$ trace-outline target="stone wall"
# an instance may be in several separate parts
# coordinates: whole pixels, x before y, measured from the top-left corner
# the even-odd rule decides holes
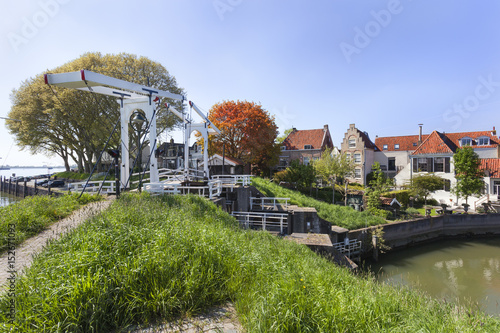
[[[446,215],[434,217],[429,217],[416,220],[390,223],[381,226],[384,232],[383,237],[386,245],[394,249],[415,245],[444,238],[465,237],[476,236],[474,237],[495,236],[500,236],[500,214],[461,214],[459,215]],[[354,239],[361,239],[363,231],[376,228],[375,226],[370,228],[354,230],[349,232],[349,238]]]

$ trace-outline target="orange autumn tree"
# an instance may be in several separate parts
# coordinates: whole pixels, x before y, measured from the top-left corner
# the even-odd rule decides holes
[[[270,167],[276,165],[279,157],[280,150],[279,146],[275,141],[278,134],[278,129],[274,119],[262,106],[253,102],[241,101],[223,101],[225,102],[215,104],[209,112],[208,118],[221,130],[221,135],[211,136],[209,144],[210,154],[223,154],[223,146],[225,143],[225,155],[234,158],[242,160],[246,164],[252,164],[252,173],[258,173],[262,174],[268,171]]]

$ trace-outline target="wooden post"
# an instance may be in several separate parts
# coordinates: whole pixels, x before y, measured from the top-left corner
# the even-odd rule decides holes
[[[375,235],[372,236],[373,254],[373,259],[376,261],[378,261],[378,237]]]
[[[8,195],[9,194],[11,193],[11,178],[9,178]]]
[[[27,194],[27,182],[25,178],[24,181],[23,194],[23,198],[25,198]]]
[[[15,189],[14,194],[17,198],[18,195],[18,185],[19,181],[16,179],[15,185]]]

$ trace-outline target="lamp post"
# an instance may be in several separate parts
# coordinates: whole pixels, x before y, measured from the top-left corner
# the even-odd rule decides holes
[[[132,115],[131,123],[135,124],[133,125],[134,128],[137,132],[137,157],[139,169],[139,173],[142,172],[142,153],[140,148],[141,144],[141,132],[143,125],[147,121],[144,117],[141,112],[137,111],[135,111]],[[140,180],[139,185],[139,191],[141,191],[141,187],[142,185]]]

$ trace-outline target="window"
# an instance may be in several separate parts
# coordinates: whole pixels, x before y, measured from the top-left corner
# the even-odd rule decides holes
[[[383,145],[383,150],[388,150],[388,145],[386,144]]]
[[[391,171],[395,171],[396,169],[396,164],[395,157],[392,157],[388,158],[388,170]]]
[[[355,177],[356,179],[360,179],[361,177],[361,169],[357,168],[355,170]]]
[[[498,195],[499,193],[500,195],[500,181],[494,181],[493,189],[493,193]]]
[[[288,166],[288,162],[287,159],[281,158],[280,159],[279,166],[282,167],[286,167]]]
[[[415,143],[414,141],[413,146],[416,147],[417,145],[416,141]]]
[[[312,149],[312,145],[304,145],[304,149],[307,150],[308,150]]]
[[[305,165],[309,165],[310,161],[310,158],[308,157],[304,157],[303,160],[303,164]]]
[[[281,151],[285,151],[286,150],[286,146],[281,146]]]
[[[451,180],[447,179],[444,179],[444,191],[449,192],[450,192],[451,186]]]
[[[468,146],[472,145],[472,139],[467,137],[463,138],[460,141],[461,146]]]
[[[413,159],[413,171],[416,172],[432,172],[432,158],[417,158]]]
[[[356,139],[349,139],[349,148],[355,148],[356,146]]]
[[[354,162],[357,163],[361,163],[361,154],[359,153],[355,153],[354,156]]]
[[[399,144],[395,144],[394,147],[395,150],[399,150],[400,148]]]
[[[350,160],[351,158],[351,154],[350,153],[346,153],[346,158]]]
[[[448,157],[436,157],[433,159],[434,167],[434,172],[444,172],[449,173],[450,171],[450,158]]]
[[[481,137],[477,139],[477,144],[481,146],[486,146],[490,144],[490,141],[488,137]]]

